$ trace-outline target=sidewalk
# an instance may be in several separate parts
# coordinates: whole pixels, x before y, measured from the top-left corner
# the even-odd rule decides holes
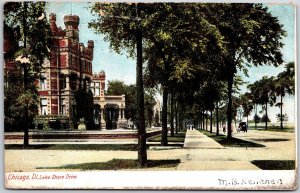
[[[246,160],[232,159],[230,155],[236,150],[230,149],[224,147],[212,139],[203,134],[196,130],[187,130],[186,136],[184,144],[184,148],[186,151],[185,157],[181,158],[181,162],[176,169],[182,171],[203,171],[208,170],[206,171],[215,170],[223,171],[230,170],[259,170],[259,168],[254,165]]]
[[[199,149],[197,148],[204,149],[211,149],[224,148],[223,146],[218,143],[214,140],[210,138],[196,130],[187,130],[184,144],[184,148],[193,149]]]

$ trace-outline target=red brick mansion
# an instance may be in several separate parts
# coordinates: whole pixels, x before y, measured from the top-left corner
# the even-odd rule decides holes
[[[43,69],[40,80],[38,82],[38,91],[40,98],[40,106],[38,111],[39,115],[37,116],[35,126],[37,130],[42,121],[47,120],[49,128],[70,129],[77,129],[78,121],[84,117],[87,125],[91,124],[93,129],[98,129],[102,128],[113,129],[125,126],[127,121],[124,116],[125,102],[125,95],[117,96],[105,96],[104,92],[105,84],[105,72],[93,73],[93,66],[94,44],[93,40],[88,40],[86,47],[79,39],[79,31],[78,27],[80,20],[79,16],[75,15],[64,15],[65,30],[57,26],[56,21],[56,16],[53,12],[49,17],[50,27],[53,38],[53,48],[51,49],[50,60],[46,60],[43,65]],[[8,68],[7,63],[4,68]]]

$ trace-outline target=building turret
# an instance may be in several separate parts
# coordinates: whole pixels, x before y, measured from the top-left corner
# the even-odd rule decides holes
[[[65,28],[66,33],[66,36],[74,39],[79,40],[79,34],[78,30],[79,20],[79,16],[75,15],[65,15],[64,18],[64,22],[66,29]]]
[[[56,20],[56,14],[55,13],[51,13],[49,16],[50,26],[50,28],[52,32],[56,32],[58,28],[57,29]]]
[[[92,50],[94,47],[94,41],[93,40],[89,40],[88,43],[88,48]]]
[[[89,40],[88,43],[88,47],[87,45],[88,49],[91,51],[90,55],[92,60],[93,56],[94,42],[93,40]]]

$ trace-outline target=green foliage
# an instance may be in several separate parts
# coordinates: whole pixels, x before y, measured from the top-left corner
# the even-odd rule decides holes
[[[144,109],[145,107],[145,116],[146,126],[147,124],[150,128],[152,125],[154,114],[154,107],[156,103],[154,96],[155,93],[152,91],[148,89],[148,90],[145,94]]]
[[[275,96],[273,92],[275,83],[274,82],[274,77],[269,77],[265,76],[261,79],[256,81],[252,84],[248,85],[248,89],[250,90],[251,94],[251,98],[254,104],[267,105],[269,102],[272,106],[274,99]]]
[[[210,22],[218,27],[224,39],[225,44],[224,55],[224,60],[227,66],[224,70],[231,71],[231,73],[236,73],[236,69],[237,67],[241,69],[245,67],[243,61],[247,61],[249,64],[258,65],[268,64],[277,66],[283,62],[280,48],[284,45],[281,41],[283,36],[286,36],[286,32],[283,29],[277,18],[273,16],[269,11],[268,8],[261,4],[237,3],[225,3],[221,4],[212,4],[212,6],[207,6],[210,19]]]
[[[265,114],[261,117],[260,121],[263,122],[267,122],[265,121],[270,122],[271,122],[269,118],[269,116],[268,118]]]
[[[275,80],[275,84],[274,91],[276,96],[280,96],[284,97],[286,93],[291,95],[294,94],[295,94],[295,64],[294,62],[290,62],[285,65],[285,71],[282,72],[278,74],[277,78]]]
[[[110,95],[120,95],[124,94],[125,96],[125,118],[127,119],[131,119],[134,123],[136,120],[136,89],[135,85],[127,85],[122,81],[115,80],[113,81],[109,81],[108,85],[107,94]],[[151,127],[153,119],[154,113],[153,108],[156,103],[154,96],[155,94],[155,90],[150,88],[148,88],[147,90],[146,88],[144,95],[145,95],[144,100],[145,115],[146,119],[146,124]]]
[[[113,159],[107,162],[95,162],[89,163],[73,164],[56,167],[40,167],[36,169],[78,169],[83,171],[90,170],[111,170],[132,169],[139,169],[141,168],[137,160],[121,159]],[[148,160],[147,164],[148,165],[143,168],[170,168],[177,167],[180,162],[179,158],[176,160]]]
[[[215,106],[215,103],[221,100],[224,88],[227,89],[227,95],[228,125],[231,126],[231,115],[235,115],[237,106],[232,96],[233,92],[238,92],[238,85],[244,83],[236,74],[238,68],[247,75],[247,67],[251,66],[266,65],[278,66],[283,62],[281,53],[282,39],[286,34],[277,18],[271,15],[267,7],[261,4],[217,3],[208,4],[190,3],[163,3],[145,4],[141,3],[133,4],[120,3],[116,4],[93,3],[90,10],[96,15],[103,12],[105,17],[98,17],[88,25],[98,33],[103,33],[109,42],[112,49],[119,53],[125,49],[130,56],[134,56],[136,41],[136,31],[141,30],[143,39],[143,48],[144,60],[147,64],[145,71],[144,82],[149,87],[155,87],[160,86],[165,96],[163,102],[163,129],[165,130],[167,118],[166,114],[168,93],[174,92],[182,97],[181,103],[188,107],[188,114],[196,114],[204,110],[211,109]],[[182,118],[183,116],[183,107],[179,107]],[[222,82],[226,80],[227,86]]]
[[[261,119],[256,113],[253,118],[255,122],[255,123],[259,123],[261,120]]]
[[[127,119],[131,119],[134,123],[136,119],[136,86],[134,85],[130,85],[126,87],[125,102],[125,107],[126,105],[125,112],[125,118]]]
[[[134,56],[134,50],[136,43],[135,37],[137,30],[141,30],[143,41],[144,58],[147,63],[144,80],[146,86],[153,87],[159,84],[163,85],[165,95],[168,95],[168,90],[171,84],[182,83],[185,81],[195,81],[203,72],[209,65],[202,67],[204,59],[199,57],[205,55],[207,50],[214,52],[220,50],[221,43],[222,39],[215,26],[209,24],[209,22],[203,17],[202,4],[190,3],[165,3],[145,4],[141,3],[128,5],[129,4],[114,4],[96,3],[91,6],[92,13],[98,14],[100,9],[104,16],[92,21],[89,26],[97,32],[105,34],[106,40],[109,40],[111,48],[119,53],[124,49],[128,52],[130,56]],[[167,106],[167,100],[163,100],[163,122],[166,127],[167,120],[166,112]],[[210,58],[204,61],[212,61]],[[163,127],[165,131],[168,128]]]
[[[275,105],[280,107],[280,114],[282,114],[283,102],[283,96],[284,98],[285,94],[289,94],[290,95],[295,94],[295,66],[294,62],[290,62],[285,65],[285,71],[282,72],[278,74],[277,78],[274,81],[274,86],[272,92],[272,93],[274,96],[272,100],[273,103],[276,103]],[[283,128],[283,123],[284,119],[283,118],[282,120],[280,116],[281,128],[282,130]],[[276,104],[277,97],[278,96],[280,96],[280,102],[278,102]]]
[[[107,95],[121,95],[126,94],[127,90],[126,91],[126,86],[123,81],[114,80],[112,81],[108,81],[108,84]]]
[[[5,117],[4,121],[5,125],[5,131],[18,130],[19,132],[21,128],[22,129],[21,125],[23,125],[22,116],[23,116],[22,109],[17,105],[16,104],[16,100],[20,94],[23,90],[22,84],[22,79],[20,79],[20,75],[21,77],[22,75],[20,71],[14,71],[8,74],[4,74],[4,79],[5,83],[4,90],[4,97],[5,95],[4,102],[4,113]]]
[[[285,112],[285,114],[282,114],[282,118],[280,113],[279,112],[278,114],[276,114],[277,123],[278,122],[287,122],[288,120],[288,116]]]
[[[5,129],[21,129],[25,126],[34,118],[37,113],[37,109],[39,101],[35,80],[39,77],[43,62],[47,58],[49,58],[49,50],[51,47],[51,37],[49,25],[46,19],[45,12],[45,2],[6,2],[4,5],[4,33],[8,34],[9,40],[12,45],[11,49],[3,55],[5,59],[13,61],[17,69],[13,71],[9,71],[5,76],[5,84],[7,85],[4,90],[5,100],[4,104],[5,114],[5,118],[8,122],[5,123]],[[25,114],[28,110],[28,120],[25,120]],[[22,44],[18,45],[20,41]]]
[[[135,117],[136,109],[135,104],[136,106],[136,89],[135,85],[126,85],[123,81],[113,80],[114,81],[109,81],[108,84],[107,94],[110,95],[125,95],[125,117],[126,119],[130,119],[133,121],[135,121]]]
[[[286,33],[276,17],[272,16],[267,7],[261,4],[237,3],[223,3],[221,4],[211,4],[211,6],[207,6],[207,14],[205,14],[211,24],[216,25],[223,38],[223,49],[220,56],[222,58],[220,68],[223,75],[223,79],[227,81],[228,87],[228,111],[229,111],[227,120],[229,129],[231,126],[231,111],[233,110],[232,103],[232,98],[234,78],[238,68],[247,73],[245,69],[251,65],[257,66],[260,65],[272,65],[277,66],[283,63],[281,49],[283,46],[282,39],[286,34]],[[228,132],[228,138],[231,138],[231,132]]]
[[[45,10],[46,2],[7,2],[4,6],[4,24],[9,28],[13,29],[17,39],[13,40],[17,42],[22,41],[23,47],[22,45],[15,50],[15,59],[19,56],[27,57],[29,59],[29,63],[27,64],[29,71],[35,75],[40,72],[43,63],[45,59],[49,57],[49,50],[51,47],[51,34],[49,24],[47,20],[46,21]],[[23,65],[18,62],[16,61],[17,65]]]
[[[43,130],[45,131],[49,131],[50,129],[49,125],[48,124],[48,120],[46,119],[45,118],[42,122]]]
[[[242,106],[243,110],[243,115],[245,116],[249,116],[253,108],[253,104],[251,98],[251,93],[247,93],[248,92],[244,93],[244,94],[240,96],[240,105]]]

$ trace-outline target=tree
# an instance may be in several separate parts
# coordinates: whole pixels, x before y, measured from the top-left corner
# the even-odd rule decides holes
[[[145,108],[145,115],[146,125],[147,125],[151,128],[153,120],[154,114],[154,107],[156,103],[154,96],[155,92],[155,91],[151,89],[147,89],[145,93],[145,100],[144,104]]]
[[[113,81],[108,81],[108,85],[107,92],[108,95],[125,95],[125,118],[127,119],[131,119],[135,124],[136,122],[136,118],[137,114],[136,109],[135,103],[136,105],[136,86],[134,85],[126,85],[123,81],[115,80]],[[154,100],[155,90],[153,89],[147,88],[145,89],[144,98],[145,116],[145,120],[150,127],[151,127],[154,114],[153,108],[156,103],[155,98]]]
[[[283,121],[284,119],[282,111],[283,107],[283,97],[284,97],[286,93],[291,95],[295,93],[295,82],[294,75],[295,77],[295,72],[294,70],[295,66],[294,62],[290,62],[285,65],[285,71],[279,73],[275,81],[274,92],[276,96],[280,96],[280,102],[279,102],[275,105],[280,107],[280,111],[281,119],[280,123],[281,131],[283,128]],[[273,99],[275,99],[274,102],[276,102],[276,98]]]
[[[126,84],[125,101],[125,118],[129,120],[130,118],[135,124],[136,122],[136,86],[132,84],[128,86]]]
[[[168,145],[167,134],[167,108],[168,94],[174,89],[173,85],[182,83],[186,81],[197,80],[195,77],[200,78],[196,76],[198,72],[206,69],[200,65],[204,63],[207,50],[212,47],[218,47],[220,42],[218,37],[217,31],[214,26],[210,25],[203,16],[202,7],[207,5],[195,4],[189,4],[164,3],[155,6],[157,12],[152,17],[155,21],[151,27],[157,31],[149,35],[149,47],[145,49],[148,50],[146,55],[149,73],[154,81],[154,84],[160,84],[163,92],[162,119],[162,134],[161,145]],[[179,100],[181,100],[182,96],[179,96]],[[179,125],[181,125],[181,121],[179,121]]]
[[[138,131],[138,161],[141,166],[145,166],[147,163],[146,138],[144,106],[144,98],[143,75],[142,71],[143,69],[143,39],[146,32],[140,27],[147,23],[147,19],[144,14],[144,10],[145,4],[138,3],[134,4],[127,4],[121,3],[115,4],[95,3],[90,6],[91,12],[98,16],[98,19],[94,19],[89,23],[89,27],[95,30],[96,33],[101,33],[105,35],[105,40],[108,40],[112,49],[119,53],[124,50],[126,50],[132,58],[136,53],[136,58],[137,62],[136,67],[136,106],[137,114],[136,123]]]
[[[158,125],[159,127],[159,114],[158,110],[156,110],[154,118],[156,128]]]
[[[122,81],[116,80],[112,80],[114,81],[108,81],[108,84],[107,95],[122,95],[126,93],[127,92],[126,90],[126,86],[124,82]]]
[[[263,122],[271,122],[269,118],[265,113],[261,118],[260,121]]]
[[[288,120],[288,116],[285,112],[285,114],[278,113],[277,115],[276,113],[277,122],[280,122],[281,123],[281,127],[283,122],[287,122]],[[282,127],[281,130],[283,129]]]
[[[256,81],[252,84],[248,85],[248,89],[249,87],[250,89],[254,103],[262,105],[262,107],[265,112],[266,117],[268,117],[268,104],[269,104],[273,105],[275,96],[273,92],[274,90],[274,77],[269,77],[265,76],[261,79]],[[263,119],[265,120],[265,128],[266,130],[268,126],[268,122],[267,119]]]
[[[255,129],[257,129],[257,123],[261,122],[260,121],[260,118],[257,113],[257,108],[260,103],[261,103],[260,96],[259,92],[260,92],[259,86],[257,81],[252,84],[250,84],[246,87],[250,90],[250,96],[249,96],[251,99],[255,109],[254,121],[255,123]]]
[[[253,118],[255,123],[259,123],[261,120],[261,119],[256,113]],[[256,129],[256,128],[255,127],[255,129]]]
[[[210,23],[217,26],[223,37],[225,50],[222,55],[223,61],[223,69],[224,77],[227,82],[228,88],[227,92],[228,98],[228,102],[227,123],[228,129],[227,138],[231,139],[232,105],[232,88],[234,77],[238,68],[246,72],[245,66],[255,65],[255,66],[267,64],[277,66],[283,62],[280,49],[283,45],[281,41],[282,37],[285,36],[285,32],[282,27],[277,18],[273,16],[268,10],[268,8],[261,4],[240,4],[236,3],[228,4],[223,4],[212,4],[212,6],[207,6],[207,16]]]
[[[245,93],[244,94],[240,96],[240,100],[241,106],[243,109],[243,116],[246,116],[247,118],[247,124],[248,122],[248,117],[250,114],[253,108],[253,104],[251,98],[251,94],[247,92]]]
[[[10,39],[13,49],[9,50],[10,51],[4,55],[6,60],[12,60],[16,66],[16,69],[23,72],[23,89],[16,89],[21,92],[15,94],[15,100],[14,109],[16,113],[22,119],[24,128],[24,146],[29,145],[29,137],[28,132],[29,128],[29,120],[32,120],[36,114],[39,98],[37,93],[37,89],[34,82],[39,78],[43,63],[46,58],[49,58],[49,50],[51,47],[51,37],[50,28],[45,15],[45,10],[46,2],[6,2],[4,6],[4,30],[9,30],[14,33],[14,38]],[[6,94],[11,93],[10,87],[7,87],[5,92]],[[6,113],[6,116],[14,115],[13,111],[10,115]],[[11,106],[4,106],[7,108],[11,109]],[[7,101],[5,104],[8,105]]]

